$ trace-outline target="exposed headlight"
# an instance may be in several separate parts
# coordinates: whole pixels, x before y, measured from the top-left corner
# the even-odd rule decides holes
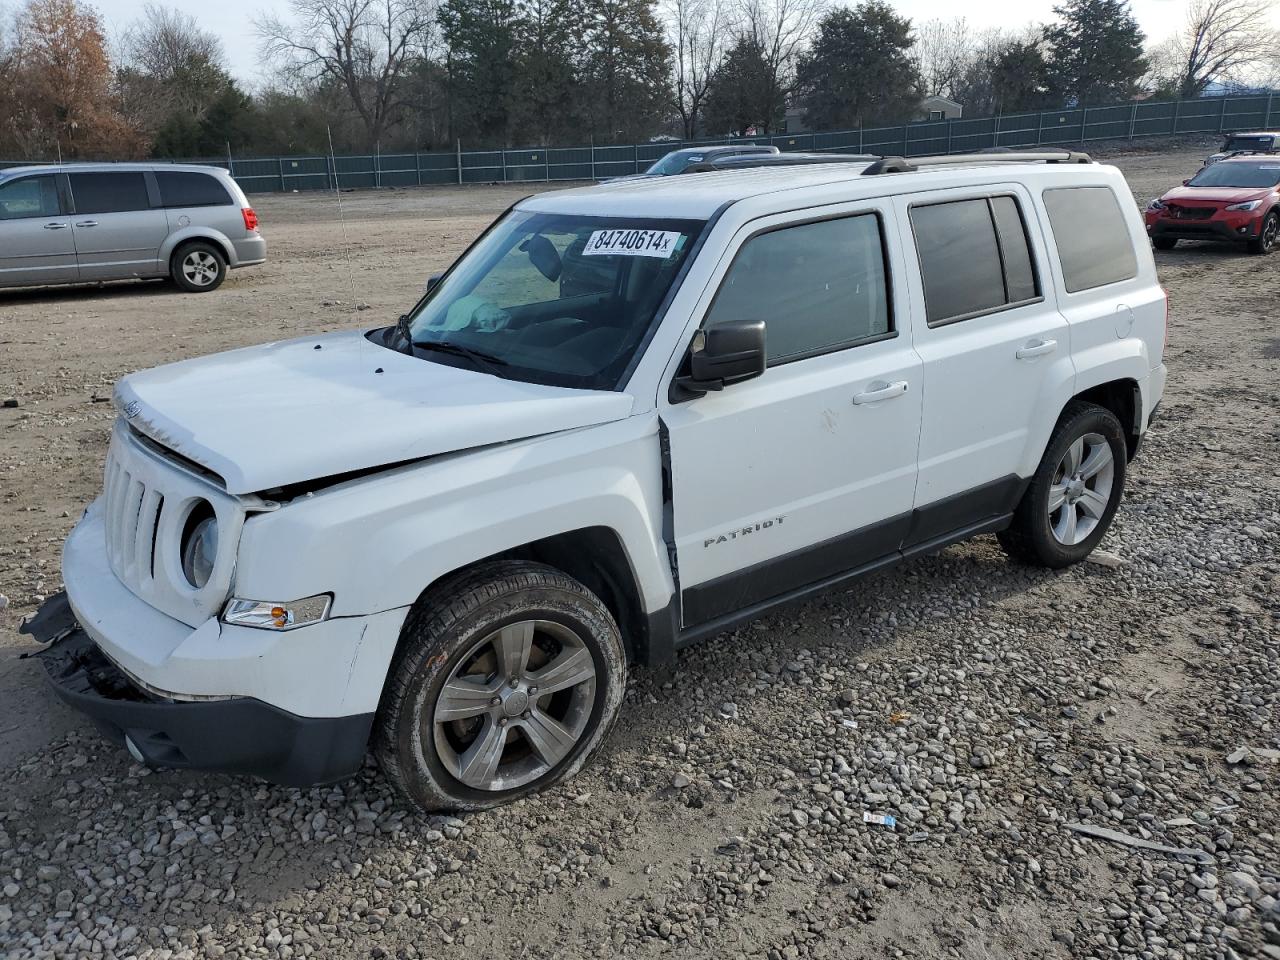
[[[1258,208],[1262,203],[1263,199],[1256,199],[1251,201],[1243,202],[1227,206],[1225,209],[1231,211],[1251,211]]]
[[[323,594],[289,602],[259,601],[235,598],[229,600],[220,618],[224,623],[269,630],[288,630],[322,621],[328,618],[332,600],[331,595]]]
[[[192,515],[192,521],[189,521],[182,546],[182,566],[184,574],[191,585],[197,589],[201,589],[208,583],[217,557],[218,545],[218,529],[216,517],[211,513],[211,507],[204,511],[197,509]]]
[[[1157,211],[1165,208],[1165,204],[1158,198],[1151,201],[1148,207],[1149,210]]]

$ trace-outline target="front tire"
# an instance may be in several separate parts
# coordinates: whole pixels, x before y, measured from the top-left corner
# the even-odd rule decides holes
[[[1163,237],[1157,237],[1152,240],[1153,245],[1157,250],[1164,251],[1172,250],[1176,247],[1178,242],[1177,238]]]
[[[196,293],[209,292],[221,285],[227,273],[227,260],[223,251],[213,244],[201,241],[184,244],[171,257],[170,274],[175,284],[183,291]]]
[[[409,612],[374,726],[374,754],[387,777],[422,810],[479,810],[501,805],[573,776],[603,741],[619,712],[625,687],[626,659],[618,626],[603,602],[582,584],[550,566],[522,561],[483,564],[430,590]]]
[[[1122,425],[1111,411],[1093,404],[1074,401],[1064,412],[1054,430],[1040,464],[1015,511],[1012,525],[997,536],[1008,555],[1024,562],[1050,568],[1062,568],[1083,560],[1105,536],[1120,502],[1126,473],[1127,451]]]
[[[1248,248],[1251,253],[1261,255],[1266,255],[1274,252],[1280,248],[1280,212],[1273,210],[1264,219],[1257,238],[1248,240]]]

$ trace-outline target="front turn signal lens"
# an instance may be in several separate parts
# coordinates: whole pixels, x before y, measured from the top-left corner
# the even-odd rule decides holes
[[[316,623],[328,619],[332,602],[332,595],[322,594],[287,603],[233,598],[227,604],[220,619],[227,624],[263,629],[284,631]]]

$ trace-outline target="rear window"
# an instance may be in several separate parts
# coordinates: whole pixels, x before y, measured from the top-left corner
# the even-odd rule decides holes
[[[942,202],[911,207],[910,217],[924,282],[927,322],[932,326],[960,320],[1034,300],[1040,295],[1026,230],[1017,201],[1009,195]]]
[[[188,172],[166,172],[162,171],[155,174],[159,188],[162,206],[167,208],[232,205],[233,201],[225,187],[215,178],[208,174]]]
[[[1043,198],[1061,263],[1066,290],[1071,294],[1130,279],[1137,275],[1137,261],[1130,232],[1114,192],[1106,186],[1055,188],[1044,191]]]
[[[143,172],[104,172],[100,173],[74,173],[69,176],[77,214],[101,214],[149,209],[150,205]]]

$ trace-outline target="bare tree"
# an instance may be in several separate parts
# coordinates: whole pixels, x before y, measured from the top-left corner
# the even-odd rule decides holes
[[[215,35],[200,28],[193,16],[156,4],[147,4],[141,19],[126,30],[119,42],[119,66],[116,76],[116,90],[126,114],[152,133],[176,112],[197,121],[201,119],[231,82],[225,68],[225,57],[221,43]]]
[[[1211,82],[1240,82],[1253,72],[1262,71],[1280,43],[1280,33],[1270,26],[1272,0],[1193,0],[1188,10],[1186,22],[1181,30],[1151,51],[1151,75],[1148,81],[1187,99],[1200,96]]]
[[[979,39],[963,16],[948,20],[934,19],[922,23],[915,27],[914,57],[921,78],[922,90],[925,96],[942,96],[954,99],[956,88],[977,54]]]
[[[713,76],[724,56],[724,39],[727,32],[727,13],[723,0],[671,0],[668,11],[674,54],[674,81],[675,107],[681,118],[684,138],[691,139],[697,136],[700,117]]]
[[[777,103],[761,104],[761,119],[768,124],[768,119],[784,112],[786,100],[794,87],[797,61],[816,31],[819,22],[829,5],[828,0],[740,0],[736,35],[749,38],[757,46],[770,74],[772,92],[770,96]]]
[[[293,22],[269,14],[253,20],[261,41],[264,60],[280,63],[284,69],[310,84],[330,84],[343,91],[364,125],[369,148],[373,148],[406,105],[408,75],[425,54],[434,17],[427,0],[290,0]]]

